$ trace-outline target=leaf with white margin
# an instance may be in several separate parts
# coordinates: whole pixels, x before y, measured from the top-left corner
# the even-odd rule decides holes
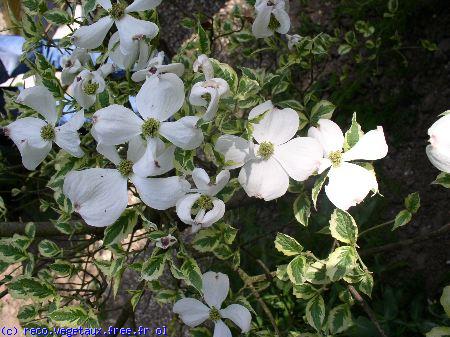
[[[339,209],[335,209],[331,216],[330,222],[330,229],[332,237],[340,241],[351,245],[355,245],[358,237],[358,228],[355,221],[352,216],[348,213]]]

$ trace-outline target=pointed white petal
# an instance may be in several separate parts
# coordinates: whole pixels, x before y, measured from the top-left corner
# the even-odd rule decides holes
[[[215,150],[224,155],[225,159],[226,167],[230,169],[238,168],[245,164],[252,156],[250,153],[249,141],[246,140],[240,137],[229,135],[224,135],[219,137],[215,145]]]
[[[197,106],[201,106],[205,107],[208,105],[208,101],[202,97],[205,94],[210,92],[209,88],[204,87],[203,84],[206,82],[198,82],[193,85],[189,98],[189,101],[192,105]]]
[[[174,74],[168,72],[167,74],[155,75],[148,78],[140,90],[136,97],[137,106],[139,112],[145,119],[154,118],[160,121],[165,121],[177,112],[183,106],[185,97],[184,94],[184,84],[180,78]]]
[[[226,274],[209,271],[202,275],[203,293],[204,299],[207,304],[211,307],[215,307],[216,309],[220,310],[223,302],[228,295],[229,289],[229,279]]]
[[[57,122],[56,102],[52,94],[46,87],[38,85],[30,88],[28,88],[22,91],[17,98],[17,102],[25,105],[35,110],[45,118],[49,124],[53,125]]]
[[[147,146],[146,142],[143,140],[141,136],[137,136],[130,140],[128,144],[127,159],[135,163],[140,160],[145,153]]]
[[[195,299],[189,298],[184,298],[179,300],[175,303],[173,308],[173,312],[179,315],[183,322],[190,327],[195,327],[200,324],[204,322],[209,316],[210,309],[205,305],[201,302]]]
[[[172,73],[180,77],[184,74],[185,68],[185,66],[181,63],[170,63],[172,64],[162,65],[162,64],[155,67],[157,68],[159,73]]]
[[[114,23],[113,19],[109,16],[107,16],[102,18],[95,23],[91,25],[87,26],[83,26],[75,31],[72,37],[72,41],[74,45],[80,48],[90,49],[94,49],[100,46],[105,38],[108,32]]]
[[[226,318],[232,320],[242,331],[242,333],[247,333],[250,329],[251,319],[251,315],[248,309],[241,305],[237,304],[232,304],[226,308],[219,311],[222,317],[222,318]]]
[[[219,320],[215,322],[215,325],[213,337],[232,337],[231,331],[230,330],[226,324],[221,320]]]
[[[387,155],[388,150],[388,146],[386,142],[382,126],[378,126],[377,130],[372,130],[367,133],[349,150],[343,154],[343,160],[347,161],[356,160],[377,160],[383,158]]]
[[[225,205],[223,201],[219,199],[215,198],[212,198],[213,207],[210,211],[205,211],[205,213],[202,217],[197,223],[201,225],[203,227],[209,227],[216,222],[221,219],[222,219],[225,213]]]
[[[46,146],[37,148],[29,145],[26,141],[22,146],[18,147],[22,157],[22,162],[25,168],[29,170],[35,170],[38,165],[45,159],[51,150],[52,146],[52,142],[46,142]]]
[[[177,202],[176,207],[176,211],[177,215],[182,222],[189,225],[197,225],[193,219],[192,218],[191,212],[192,208],[196,201],[200,198],[201,194],[197,193],[193,194],[189,194],[184,197]]]
[[[118,32],[115,32],[110,39],[108,45],[109,55],[111,59],[119,68],[127,70],[132,68],[137,59],[139,51],[139,41],[132,41],[134,42],[131,48],[129,49],[127,54],[123,54],[119,46],[119,42],[120,40]]]
[[[98,110],[93,117],[93,127],[100,143],[103,143],[109,145],[118,145],[126,142],[141,134],[141,126],[143,122],[134,112],[129,109],[119,105],[111,105],[111,106]]]
[[[210,60],[207,55],[203,54],[202,54],[200,55],[199,55],[195,62],[193,64],[193,68],[194,72],[198,72],[200,68],[201,68],[206,80],[212,79],[214,76],[214,71],[213,66]]]
[[[297,133],[299,126],[299,116],[295,110],[288,108],[282,110],[275,108],[263,111],[261,111],[260,107],[256,107],[249,115],[249,120],[254,118],[267,111],[268,111],[260,122],[253,125],[253,138],[259,142],[257,143],[270,142],[276,145],[285,143],[291,139]]]
[[[267,6],[267,2],[263,2],[258,6],[256,7],[257,13],[255,20],[253,24],[252,29],[253,35],[257,38],[265,38],[273,35],[273,31],[269,29],[269,24],[272,11],[271,7]]]
[[[168,172],[174,168],[174,158],[175,146],[166,146],[160,139],[156,138],[148,138],[146,149],[143,156],[134,164],[133,169],[134,173],[142,177],[155,176],[161,175]],[[160,150],[162,146],[163,150]]]
[[[202,144],[203,140],[203,134],[201,129],[196,126],[199,118],[194,116],[187,116],[181,118],[175,122],[162,122],[159,130],[160,134],[176,146],[181,148],[185,150],[190,150],[194,149],[198,147]]]
[[[317,171],[322,160],[323,150],[319,142],[311,137],[296,137],[288,142],[279,146],[275,147],[274,156],[289,175],[292,178],[297,181],[304,181],[315,172]]]
[[[276,30],[277,32],[281,34],[285,34],[289,31],[291,23],[290,18],[287,12],[283,8],[277,9],[277,8],[273,10],[273,14],[277,20],[280,24],[280,25]]]
[[[66,151],[72,155],[76,157],[83,157],[84,153],[80,146],[81,142],[79,136],[78,131],[84,123],[84,111],[80,110],[66,123],[60,127],[55,127],[55,142],[58,146]]]
[[[210,178],[206,171],[202,168],[195,168],[192,172],[192,178],[197,188],[198,189],[202,191],[202,192],[209,189],[210,185]]]
[[[111,1],[109,0],[96,0],[98,4],[106,10],[108,10],[112,8]]]
[[[375,176],[368,170],[360,166],[353,164],[344,162],[337,168],[332,167],[328,174],[329,181],[325,188],[326,195],[333,204],[338,208],[345,210],[362,202],[371,190],[377,190],[378,186]]]
[[[131,180],[135,186],[142,201],[151,208],[159,210],[165,210],[175,206],[178,201],[183,197],[190,188],[190,184],[184,179],[177,176],[165,178],[142,178],[136,175],[134,175]]]
[[[4,128],[5,135],[11,138],[11,139],[16,145],[19,148],[27,143],[29,146],[34,147],[41,148],[47,146],[48,142],[42,139],[41,134],[41,129],[48,124],[41,119],[32,117],[27,117],[18,119],[10,124]]]
[[[428,145],[426,148],[426,153],[430,161],[435,167],[441,171],[448,173],[450,173],[450,148],[446,148],[431,146],[433,145]]]
[[[98,143],[96,148],[97,152],[104,156],[106,158],[117,166],[121,163],[121,159],[115,145],[106,145],[102,143]]]
[[[90,226],[103,227],[113,224],[119,217],[125,209],[128,203],[127,180],[117,170],[111,169],[106,169],[94,168],[81,171],[72,171],[67,174],[64,181],[63,190],[64,194],[70,199],[75,209]]]
[[[289,176],[279,163],[274,158],[270,158],[267,160],[262,160],[258,159],[250,161],[243,166],[238,177],[240,183],[248,195],[248,196],[253,197],[262,198],[267,201],[275,199],[285,194],[289,185]]]
[[[326,119],[320,119],[318,123],[318,127],[311,127],[308,131],[308,136],[317,139],[321,144],[324,149],[324,155],[327,155],[331,152],[338,151],[342,151],[343,146],[344,142],[344,136],[340,128],[337,124],[330,120]]]
[[[162,0],[135,0],[133,3],[126,8],[126,12],[133,12],[150,10],[155,8],[161,4]]]
[[[159,29],[157,25],[151,22],[137,19],[130,15],[126,14],[119,20],[115,21],[119,33],[120,39],[120,49],[123,54],[127,54],[133,47],[135,37],[143,35],[148,37],[149,39],[153,39],[158,33]]]
[[[227,170],[223,170],[216,176],[215,183],[211,183],[210,179],[208,175],[204,169],[200,168],[196,168],[192,173],[193,179],[198,191],[205,195],[214,196],[222,190],[228,183],[230,179],[230,172]]]

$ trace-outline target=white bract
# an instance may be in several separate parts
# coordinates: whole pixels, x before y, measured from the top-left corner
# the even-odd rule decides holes
[[[253,123],[253,138],[258,142],[255,144],[239,137],[230,135],[222,135],[216,142],[216,150],[224,155],[227,167],[231,169],[242,167],[238,179],[248,196],[262,198],[267,201],[275,199],[285,194],[289,185],[289,176],[297,181],[304,181],[318,169],[322,155],[322,149],[317,140],[309,137],[294,137],[299,127],[299,117],[296,111],[289,108],[281,109],[275,108],[270,100],[252,109],[249,115],[249,121],[259,119],[259,122]]]
[[[119,33],[115,32],[111,37],[109,41],[108,46],[109,57],[117,67],[128,70],[131,69],[136,69],[138,70],[144,68],[147,64],[150,58],[151,46],[147,38],[143,35],[137,36],[133,38],[133,46],[126,54],[122,52],[119,46]]]
[[[388,151],[388,147],[385,139],[383,130],[380,126],[375,130],[370,131],[363,135],[355,145],[347,151],[343,152],[344,140],[344,136],[338,125],[330,120],[322,119],[318,123],[318,127],[311,127],[308,132],[308,136],[315,138],[320,142],[323,148],[323,156],[318,173],[322,173],[329,168],[328,177],[329,181],[325,188],[326,195],[333,204],[340,209],[345,210],[363,201],[370,191],[378,191],[378,186],[377,181],[374,173],[363,167],[349,162],[355,160],[377,160],[385,157]]]
[[[205,107],[206,111],[202,118],[205,121],[212,121],[219,108],[219,101],[221,97],[226,96],[229,92],[229,85],[223,78],[214,78],[214,73],[212,65],[206,55],[200,55],[194,64],[194,71],[197,72],[200,68],[204,71],[205,81],[194,83],[189,99],[190,103],[195,106]],[[205,95],[209,95],[210,99],[209,103],[203,96]]]
[[[141,68],[132,75],[132,80],[136,82],[141,82],[152,78],[153,85],[159,85],[159,81],[171,81],[174,76],[181,77],[186,69],[182,63],[175,63],[164,65],[164,60],[165,56],[164,52],[159,52],[154,55],[148,61],[145,66]]]
[[[57,119],[56,101],[48,89],[43,86],[36,86],[23,90],[17,98],[18,103],[23,104],[33,109],[43,116],[45,120],[33,117],[27,117],[16,120],[3,129],[5,134],[11,138],[18,148],[21,154],[24,167],[30,170],[34,170],[47,156],[51,150],[53,142],[72,155],[76,157],[82,157],[84,153],[80,146],[80,139],[77,131],[81,128],[84,123],[84,111],[77,112],[68,122],[59,127],[55,127]]]
[[[215,197],[227,184],[230,178],[230,173],[226,170],[221,171],[217,176],[214,183],[212,182],[206,171],[201,168],[195,168],[192,173],[192,177],[196,186],[195,193],[188,194],[177,202],[176,209],[177,214],[181,221],[192,226],[192,233],[196,232],[202,228],[209,227],[224,216],[225,210],[225,205],[223,201]],[[194,219],[191,217],[195,210],[196,214]]]
[[[65,86],[72,84],[77,75],[81,72],[91,59],[90,55],[89,55],[85,49],[76,48],[70,56],[63,57],[61,60],[62,73],[61,74],[61,83]]]
[[[97,95],[102,93],[106,89],[106,84],[104,78],[115,70],[113,64],[106,64],[95,71],[84,70],[79,73],[74,80],[72,85],[71,90],[75,99],[82,108],[87,109],[94,105],[97,99]]]
[[[286,36],[288,41],[288,49],[291,50],[299,43],[302,37],[301,36],[297,34],[291,35],[287,34]]]
[[[79,171],[70,171],[64,179],[63,192],[69,198],[74,208],[89,225],[99,227],[111,225],[117,220],[128,205],[128,180],[133,183],[142,201],[151,208],[162,210],[175,206],[176,202],[189,190],[190,186],[186,180],[177,176],[165,178],[143,178],[133,173],[133,164],[139,160],[145,152],[145,144],[141,137],[134,137],[129,143],[126,160],[122,160],[113,146],[98,145],[97,150],[116,165],[116,169],[107,169],[95,168]],[[159,164],[152,167],[152,176],[162,175],[173,169],[173,146],[166,148],[164,144],[160,144],[155,160]]]
[[[231,331],[222,319],[229,319],[241,329],[243,334],[250,330],[251,319],[251,315],[248,309],[239,304],[232,304],[221,310],[222,304],[228,295],[229,289],[229,280],[228,276],[222,273],[218,273],[209,271],[203,274],[202,279],[202,285],[203,299],[207,305],[196,299],[192,298],[184,298],[179,300],[174,304],[173,311],[180,316],[184,323],[190,327],[196,327],[209,319],[214,322],[214,337],[231,337]]]
[[[443,172],[450,173],[450,111],[447,111],[443,117],[438,120],[429,128],[428,132],[430,145],[426,146],[426,152],[429,159],[434,166]]]
[[[257,38],[264,38],[272,36],[276,32],[282,34],[286,34],[290,28],[290,19],[288,14],[289,8],[289,0],[257,0],[255,5],[256,17],[252,29],[253,35]]]
[[[128,13],[155,9],[163,0],[136,0],[128,6],[120,0],[112,5],[110,0],[97,0],[97,3],[101,5],[109,14],[96,22],[88,26],[81,27],[75,31],[72,37],[72,41],[74,45],[80,48],[90,49],[94,49],[100,46],[105,38],[111,27],[115,24],[119,33],[120,41],[120,48],[123,54],[127,54],[132,50],[134,43],[134,38],[145,35],[152,40],[158,33],[159,29],[156,24],[142,20],[137,19]]]
[[[93,130],[100,143],[106,145],[120,145],[141,134],[147,141],[146,151],[140,160],[136,162],[133,168],[134,172],[143,177],[149,176],[155,164],[155,150],[161,142],[160,137],[162,136],[176,146],[186,150],[191,150],[200,146],[203,141],[203,133],[196,125],[199,118],[194,116],[183,117],[174,122],[166,121],[171,117],[181,108],[184,102],[184,85],[180,78],[174,74],[164,74],[164,78],[156,76],[148,78],[140,90],[136,98],[137,107],[142,118],[136,115],[131,109],[118,105],[112,105],[97,111],[93,117]]]

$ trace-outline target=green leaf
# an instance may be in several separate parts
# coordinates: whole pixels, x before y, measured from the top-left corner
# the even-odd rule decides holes
[[[207,328],[203,327],[197,327],[189,330],[190,334],[193,337],[211,337],[212,335],[210,331]]]
[[[162,304],[174,303],[177,299],[179,295],[178,291],[171,289],[163,289],[161,290],[160,290],[155,293],[153,298],[159,303]]]
[[[356,253],[354,248],[350,246],[342,246],[337,248],[336,248],[334,252],[330,254],[327,260],[326,265],[326,275],[333,281],[338,281],[348,273],[354,266],[356,262]]]
[[[72,273],[73,267],[73,265],[67,262],[63,261],[59,261],[50,265],[49,268],[60,276],[68,276]]]
[[[352,46],[351,46],[348,44],[342,44],[338,47],[338,51],[339,55],[343,55],[347,54],[352,50]]]
[[[443,291],[442,295],[440,299],[440,302],[444,309],[444,310],[449,318],[450,318],[450,286],[446,286]]]
[[[312,298],[313,297],[318,294],[318,292],[315,287],[310,284],[305,283],[305,284],[298,285],[294,285],[293,288],[293,293],[296,298],[301,299],[307,300]]]
[[[347,330],[353,324],[352,321],[350,307],[348,304],[343,304],[335,307],[329,312],[328,319],[328,328],[331,334],[337,334]]]
[[[439,174],[436,179],[432,184],[437,184],[442,186],[446,188],[450,188],[450,174],[443,172]]]
[[[17,317],[23,326],[23,323],[33,320],[38,314],[38,310],[36,306],[34,305],[26,305],[21,307],[17,316]]]
[[[132,306],[133,310],[134,311],[143,293],[143,290],[129,290],[128,292],[132,294],[132,297],[130,298],[130,302]]]
[[[44,15],[47,20],[57,25],[69,24],[72,20],[71,16],[66,11],[55,9],[51,9],[53,10],[46,11]]]
[[[233,258],[233,252],[229,246],[225,244],[221,243],[215,248],[213,252],[214,252],[215,256],[222,260],[226,260],[231,258],[232,256]]]
[[[367,271],[365,271],[363,276],[362,276],[359,284],[358,285],[358,289],[370,297],[371,297],[372,291],[374,284],[374,282],[373,277],[371,273]]]
[[[194,151],[187,150],[183,150],[179,148],[176,148],[175,153],[175,158],[174,163],[176,170],[177,170],[185,174],[189,174],[195,169],[194,160],[193,162],[194,156]]]
[[[441,327],[436,327],[431,330],[430,332],[426,333],[425,337],[446,337],[450,336],[450,327],[449,327],[439,326]]]
[[[211,63],[213,64],[214,72],[215,76],[222,79],[226,80],[230,87],[230,90],[234,93],[236,92],[238,87],[239,81],[238,76],[236,72],[232,67],[227,64],[221,63],[218,61],[214,59],[210,59]]]
[[[277,233],[277,235],[275,241],[275,248],[280,252],[287,256],[294,256],[299,254],[303,251],[303,247],[298,243],[298,241],[291,237],[285,234],[281,233]]]
[[[25,233],[29,238],[33,239],[35,237],[36,229],[36,225],[32,222],[28,222],[25,227]]]
[[[211,227],[199,231],[195,236],[193,240],[192,244],[195,249],[200,252],[212,252],[217,247],[220,242],[220,233],[215,230],[215,229]]]
[[[22,4],[24,7],[26,9],[31,12],[36,13],[38,13],[37,12],[39,8],[40,1],[38,0],[22,0]]]
[[[141,276],[144,280],[149,281],[153,281],[158,279],[163,273],[167,257],[165,253],[161,254],[159,254],[152,256],[147,260],[143,264],[141,272]]]
[[[397,214],[392,230],[393,231],[399,227],[405,226],[407,224],[411,221],[412,217],[412,215],[410,211],[406,210],[402,210]]]
[[[97,318],[93,314],[88,312],[80,306],[67,306],[53,311],[49,313],[49,317],[53,323],[57,326],[62,327],[68,327],[91,326],[98,326]]]
[[[427,50],[431,52],[438,51],[439,49],[439,48],[436,43],[430,41],[425,39],[421,39],[420,42],[422,47]]]
[[[19,247],[12,245],[10,239],[2,239],[4,240],[0,240],[0,261],[7,263],[15,263],[20,262],[27,259],[28,256],[25,250]]]
[[[97,2],[97,0],[85,0],[84,5],[84,11],[87,15],[89,13],[96,8]]]
[[[187,258],[184,262],[180,268],[183,274],[185,275],[187,283],[195,288],[201,293],[202,293],[202,275],[199,267],[196,261],[192,258]]]
[[[305,309],[307,322],[315,329],[318,331],[321,331],[325,317],[325,305],[322,296],[318,294],[318,295],[309,300]]]
[[[288,264],[287,269],[287,273],[289,277],[289,278],[293,284],[298,285],[303,284],[305,281],[306,268],[307,268],[306,262],[306,258],[303,256],[297,256]]]
[[[304,226],[307,227],[311,213],[311,202],[309,196],[305,193],[307,192],[302,192],[296,199],[293,204],[293,207],[294,215],[297,221]]]
[[[200,22],[198,22],[197,25],[197,32],[199,41],[199,45],[201,53],[206,54],[210,54],[211,50],[210,49],[210,41],[208,35],[204,29],[203,28]]]
[[[105,229],[103,242],[105,246],[109,246],[114,244],[119,243],[131,233],[137,222],[138,215],[136,211],[131,209],[126,209],[122,214],[116,222]]]
[[[56,289],[51,285],[40,280],[36,278],[25,276],[20,276],[17,278],[8,285],[8,291],[10,295],[14,298],[19,299],[33,299],[40,302],[45,300],[54,298],[56,294]]]
[[[55,257],[61,254],[62,251],[57,244],[52,241],[45,239],[39,242],[38,249],[40,254],[45,257]]]
[[[418,192],[416,192],[409,194],[405,199],[405,206],[407,210],[413,214],[417,213],[420,207],[420,197]]]
[[[351,245],[355,245],[357,240],[358,234],[358,228],[355,221],[352,216],[348,213],[344,211],[339,209],[335,209],[331,216],[329,223],[332,237],[340,241]]]
[[[364,134],[362,131],[361,126],[357,123],[356,118],[356,113],[354,113],[352,119],[352,123],[349,129],[345,134],[344,150],[347,151],[355,145],[363,135]]]
[[[310,122],[315,125],[321,119],[331,119],[333,113],[336,108],[335,105],[330,102],[325,100],[322,100],[315,104],[311,111],[310,118]]]
[[[307,281],[313,284],[321,285],[330,283],[330,281],[326,274],[326,266],[324,262],[320,261],[317,261],[312,264],[308,266],[306,272],[305,277],[306,281]]]
[[[319,194],[323,187],[325,181],[327,177],[328,171],[324,171],[317,177],[314,183],[312,191],[312,196],[311,196],[313,203],[315,209],[317,210],[317,199]]]

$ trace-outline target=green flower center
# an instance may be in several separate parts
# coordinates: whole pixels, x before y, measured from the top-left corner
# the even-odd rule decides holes
[[[157,120],[153,118],[150,118],[143,123],[142,128],[142,136],[143,134],[144,138],[153,137],[157,136],[160,125],[160,122]]]
[[[342,153],[339,151],[334,151],[329,153],[328,158],[332,163],[333,167],[339,167],[342,161]]]
[[[274,152],[274,144],[270,142],[262,142],[259,147],[257,154],[265,160],[269,159],[272,155]]]
[[[280,27],[281,26],[280,22],[276,19],[274,15],[271,15],[269,23],[269,26],[268,26],[270,30],[274,31]]]
[[[133,171],[133,162],[129,160],[122,160],[119,165],[118,167],[118,171],[123,175],[121,176],[127,177],[131,175]]]
[[[124,16],[125,12],[126,6],[125,4],[119,2],[112,5],[112,8],[108,10],[109,15],[115,20],[119,20],[120,19]]]
[[[210,197],[206,195],[202,195],[196,202],[194,208],[203,209],[206,211],[212,210],[214,206],[211,197]]]
[[[53,141],[55,138],[55,131],[53,126],[48,124],[44,126],[43,126],[41,130],[41,138],[46,141]]]
[[[84,84],[83,89],[84,93],[88,95],[92,95],[96,94],[97,91],[99,87],[99,84],[94,82],[88,82]]]
[[[220,320],[221,318],[221,316],[218,309],[213,306],[210,311],[209,315],[209,319],[215,322]]]

